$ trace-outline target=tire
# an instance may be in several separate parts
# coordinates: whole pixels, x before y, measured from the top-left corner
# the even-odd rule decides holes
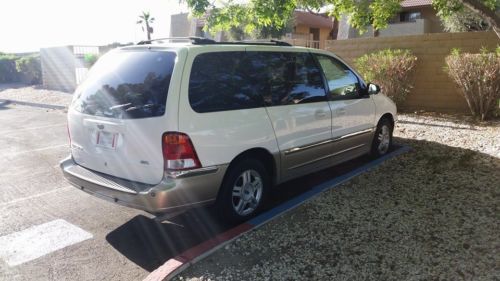
[[[250,158],[246,158],[239,161],[230,167],[223,181],[215,207],[219,215],[224,220],[232,223],[241,222],[247,220],[260,212],[267,199],[270,185],[270,179],[269,174],[266,170],[264,165],[258,160]]]
[[[376,129],[372,143],[371,151],[371,155],[375,157],[379,157],[384,155],[388,153],[392,147],[393,131],[393,126],[391,122],[388,118],[382,118],[379,122]]]

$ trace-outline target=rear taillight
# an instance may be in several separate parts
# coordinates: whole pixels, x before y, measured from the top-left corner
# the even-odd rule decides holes
[[[182,133],[174,132],[168,132],[163,134],[162,139],[162,147],[164,162],[164,166],[165,170],[184,170],[188,169],[201,168],[201,164],[199,160],[194,147],[188,135]]]

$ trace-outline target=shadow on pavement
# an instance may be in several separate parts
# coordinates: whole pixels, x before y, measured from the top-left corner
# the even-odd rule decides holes
[[[135,217],[106,236],[106,240],[117,250],[129,259],[144,269],[150,272],[157,268],[169,259],[200,243],[217,235],[233,227],[235,225],[228,225],[216,220],[209,210],[205,208],[198,208],[186,212],[173,218],[166,222],[160,223],[153,219],[140,215]]]
[[[190,210],[174,217],[165,222],[161,223],[151,218],[140,215],[135,217],[107,235],[106,240],[118,251],[130,260],[144,269],[151,272],[171,258],[215,236],[236,226],[221,222],[209,207]],[[373,160],[368,156],[363,156],[342,164],[280,185],[272,190],[269,203],[266,209],[270,209],[312,189],[317,185],[345,174]],[[392,150],[397,150],[401,146],[395,146]]]

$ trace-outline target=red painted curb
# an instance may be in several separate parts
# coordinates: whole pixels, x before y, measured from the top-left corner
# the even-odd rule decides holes
[[[160,281],[164,280],[167,276],[183,265],[188,262],[181,259],[174,258],[169,260],[161,266],[149,274],[144,280],[145,281]]]
[[[254,227],[254,226],[247,223],[244,223],[218,235],[191,248],[173,258],[170,259],[158,268],[149,274],[143,281],[159,281],[171,278],[174,272],[182,267],[187,265],[195,259],[205,253],[215,248],[225,242],[234,238],[243,233],[248,231]]]

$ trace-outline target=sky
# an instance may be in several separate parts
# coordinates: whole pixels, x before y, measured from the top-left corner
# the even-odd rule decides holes
[[[116,42],[136,42],[146,39],[146,35],[136,23],[142,11],[150,12],[155,19],[153,38],[169,37],[170,27],[170,15],[182,12],[188,12],[188,9],[177,0],[43,0],[1,0],[2,4],[0,10],[0,51],[9,53],[38,51],[40,48],[47,47],[69,45],[104,45]]]

